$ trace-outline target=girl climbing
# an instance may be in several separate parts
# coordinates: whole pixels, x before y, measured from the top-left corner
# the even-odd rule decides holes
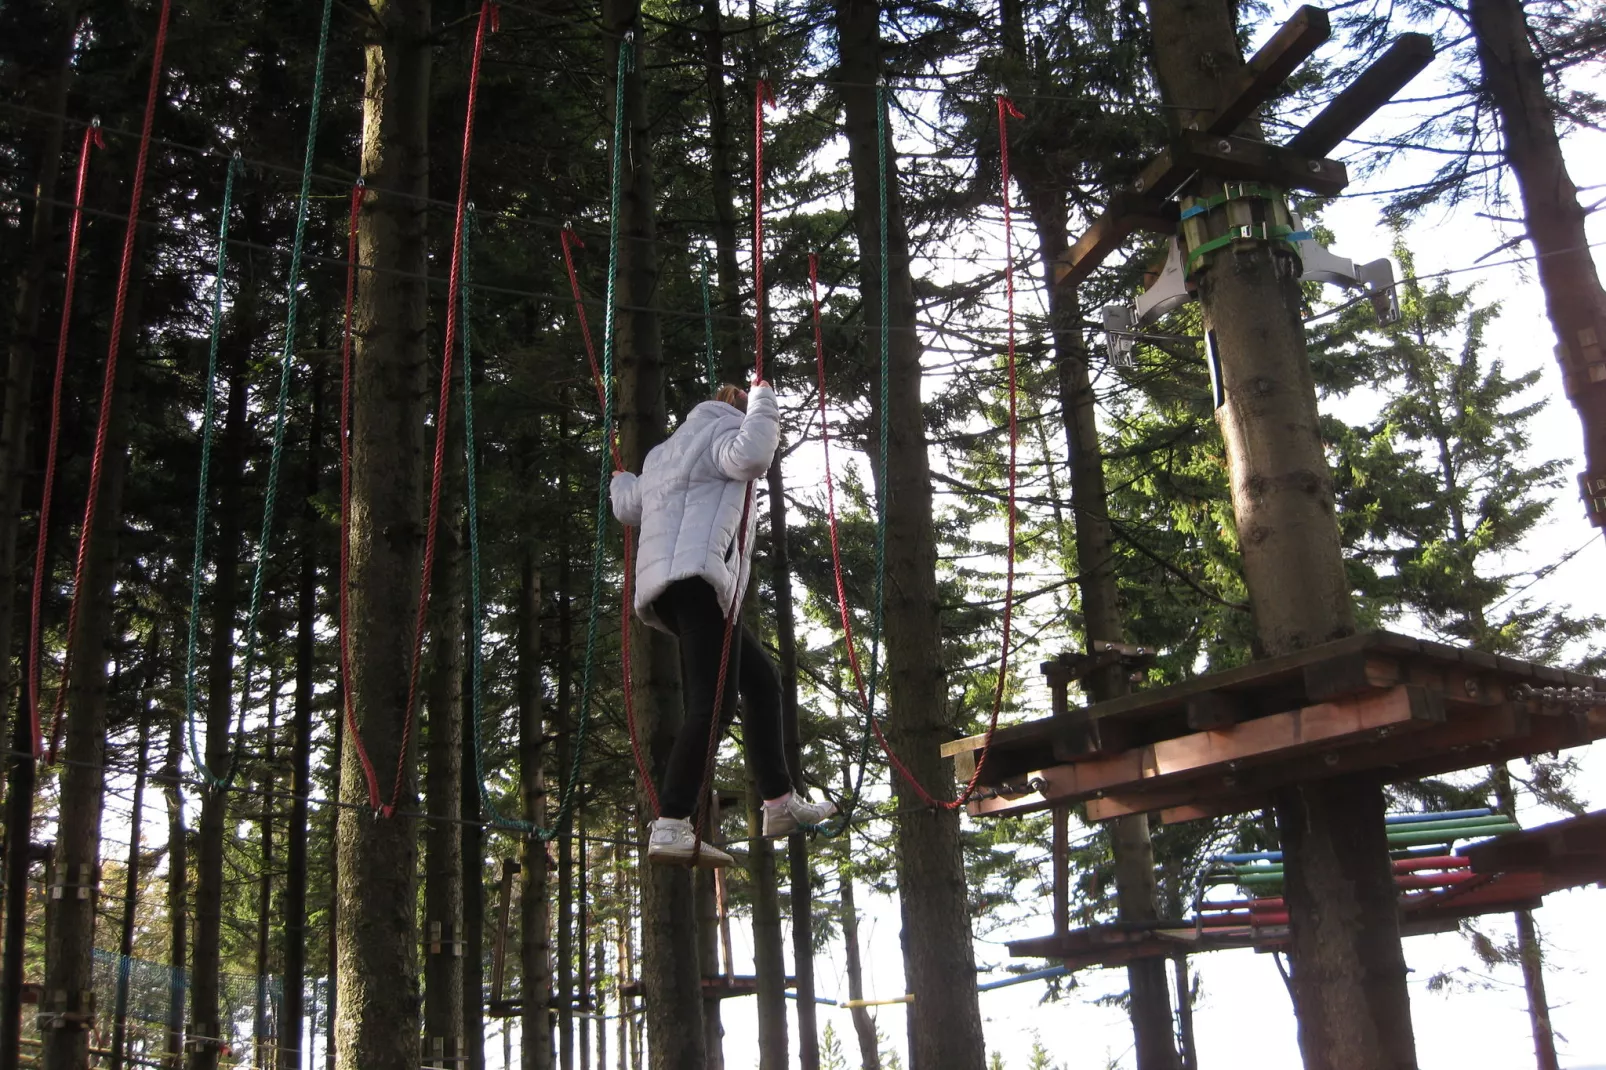
[[[758,641],[737,617],[750,575],[756,516],[750,502],[751,482],[767,473],[779,441],[778,409],[772,387],[759,378],[749,393],[732,385],[720,386],[713,400],[699,403],[670,437],[647,454],[640,477],[624,471],[613,474],[610,490],[613,512],[622,523],[641,528],[636,563],[634,610],[645,623],[678,637],[682,672],[684,721],[669,758],[660,798],[661,813],[651,826],[647,856],[652,863],[716,867],[731,864],[731,856],[702,841],[691,820],[703,787],[706,748],[716,730],[712,722],[718,701],[721,729],[734,718],[737,692],[744,698],[744,743],[763,797],[763,834],[782,836],[804,825],[817,825],[835,812],[833,803],[811,803],[794,792],[784,750],[779,674]],[[730,648],[723,675],[737,686],[723,687],[722,666],[727,642]]]

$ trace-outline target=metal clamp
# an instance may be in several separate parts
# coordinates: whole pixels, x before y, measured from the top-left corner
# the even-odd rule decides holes
[[[57,867],[52,867],[47,885],[49,898],[57,901],[71,899],[84,901],[99,893],[99,866],[81,863],[70,869],[76,869],[77,881],[58,879]]]
[[[96,1014],[95,1005],[95,993],[91,990],[73,990],[55,989],[42,992],[40,1010],[35,1019],[41,1031],[89,1030],[93,1027]]]
[[[464,954],[465,941],[461,935],[461,928],[459,923],[431,921],[428,926],[427,952],[432,955],[447,953],[460,958]]]

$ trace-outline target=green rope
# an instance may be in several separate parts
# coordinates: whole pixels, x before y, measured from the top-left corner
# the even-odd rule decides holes
[[[461,321],[466,501],[470,571],[470,584],[471,746],[482,808],[494,826],[516,831],[529,831],[528,823],[507,818],[501,814],[487,787],[484,765],[483,718],[483,638],[481,566],[477,480],[476,438],[474,424],[471,318],[472,295],[469,251],[471,233],[475,227],[474,207],[470,202],[465,208],[465,222],[461,243]]]
[[[715,340],[711,304],[708,256],[705,249],[701,258],[701,292],[705,334],[705,367],[710,397],[719,386],[715,352]]]
[[[189,752],[193,763],[208,783],[214,779],[200,750],[196,725],[197,690],[196,677],[205,535],[208,515],[211,456],[215,415],[215,397],[229,226],[235,175],[240,166],[240,154],[236,151],[227,164],[214,271],[215,278],[212,315],[209,333],[208,359],[201,431],[201,454],[193,548],[191,600],[185,675],[185,704]]]
[[[880,643],[883,630],[885,575],[886,508],[888,467],[890,334],[889,195],[886,83],[878,78],[877,90],[878,178],[880,309],[879,446],[876,510],[874,609],[868,690],[854,788],[847,804],[836,821],[828,825],[802,827],[830,839],[850,828],[854,813],[861,801],[863,782],[873,736],[872,728],[878,684]]]
[[[249,703],[253,664],[257,656],[256,643],[262,592],[274,521],[285,434],[288,399],[290,394],[298,307],[298,287],[310,202],[310,189],[321,107],[327,49],[333,0],[324,0],[316,59],[308,129],[287,284],[287,309],[267,484],[245,628],[245,650],[242,661],[242,687],[236,731],[236,752],[243,744],[245,710]],[[221,780],[208,777],[210,785],[227,787],[233,780],[238,762],[231,761],[229,770]]]

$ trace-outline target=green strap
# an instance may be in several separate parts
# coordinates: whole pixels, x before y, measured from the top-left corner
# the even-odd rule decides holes
[[[714,330],[712,317],[708,257],[705,249],[701,258],[701,292],[705,334],[705,366],[708,389],[710,396],[717,390],[719,383],[716,363]]]
[[[268,476],[245,629],[241,693],[235,737],[236,754],[243,744],[245,713],[250,700],[252,672],[257,655],[256,642],[268,552],[272,536],[285,435],[288,400],[290,394],[298,310],[298,287],[310,202],[310,189],[323,92],[325,65],[333,0],[324,1],[315,66],[309,121],[287,286],[287,308]],[[232,783],[238,763],[233,760],[221,780],[209,778],[211,785],[225,787]]]
[[[240,166],[240,155],[236,151],[227,164],[214,270],[214,294],[208,346],[208,360],[200,437],[201,451],[191,576],[191,599],[185,674],[185,705],[188,745],[192,762],[207,783],[213,783],[214,778],[200,750],[196,724],[197,693],[196,670],[204,561],[204,547],[208,516],[211,457],[215,418],[215,397],[225,275],[227,263],[227,244],[235,175]]]
[[[1191,277],[1200,266],[1200,261],[1208,255],[1237,241],[1248,240],[1269,242],[1278,241],[1293,246],[1303,237],[1309,237],[1305,232],[1296,232],[1291,226],[1265,223],[1250,223],[1230,227],[1225,234],[1205,242],[1188,251],[1185,267],[1185,276]]]

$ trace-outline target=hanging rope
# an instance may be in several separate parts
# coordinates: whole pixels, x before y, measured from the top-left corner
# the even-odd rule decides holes
[[[338,656],[345,729],[351,740],[364,776],[369,806],[377,812],[382,805],[377,771],[362,741],[354,706],[350,651],[349,567],[350,559],[351,472],[351,405],[353,378],[352,324],[358,251],[358,221],[366,185],[360,177],[353,185],[349,204],[347,270],[341,347],[342,376],[340,426],[341,472],[340,543],[338,585]]]
[[[708,255],[705,248],[701,257],[701,293],[705,335],[705,369],[708,391],[711,396],[717,389],[719,384],[716,358],[715,341],[711,304]]]
[[[90,551],[105,460],[116,382],[117,360],[123,335],[140,212],[171,11],[171,0],[162,0],[153,51],[152,66],[120,263],[101,394],[100,407],[83,516],[81,523],[75,560],[71,601],[68,615],[65,650],[53,715],[53,728],[47,761],[53,764],[58,756],[64,725],[65,705],[70,683],[82,589]]]
[[[26,674],[27,700],[32,754],[35,760],[43,756],[44,745],[39,708],[39,690],[41,666],[42,600],[47,579],[46,556],[53,488],[59,449],[60,415],[82,224],[87,174],[92,148],[105,148],[98,117],[85,130],[82,142],[71,218],[61,318],[58,334],[54,383],[52,387],[48,439],[41,506],[39,516],[31,596],[32,600]],[[62,689],[66,686],[64,670]]]
[[[957,799],[941,800],[928,790],[896,754],[876,717],[869,715],[869,728],[891,764],[927,807],[955,810],[965,805],[975,790],[997,728],[1007,676],[1015,563],[1015,550],[1018,425],[1016,415],[1017,390],[1009,159],[1006,117],[1023,117],[1011,102],[1001,96],[997,98],[999,122],[1005,231],[1009,404],[1009,484],[1007,510],[1008,541],[1003,626],[1003,649],[989,723],[974,771]],[[880,397],[880,473],[882,493],[877,496],[877,613],[881,612],[884,585],[885,501],[886,497],[890,340],[889,206],[886,123],[886,89],[884,83],[877,88],[877,109],[879,158],[881,354]],[[840,561],[835,559],[840,600],[842,596]],[[855,659],[850,642],[850,663]]]
[[[598,366],[596,354],[573,257],[572,249],[586,247],[569,224],[560,231],[560,242],[584,345],[601,409],[605,412],[609,409],[607,390],[604,377]],[[608,445],[616,470],[623,470],[616,434],[609,428]]]
[[[875,603],[868,683],[861,671],[845,592],[830,454],[830,436],[826,402],[827,392],[821,312],[818,288],[818,255],[810,253],[809,270],[818,400],[828,511],[828,525],[838,605],[850,667],[860,706],[866,718],[873,720],[879,668],[879,649],[883,624],[883,600],[878,596]],[[851,795],[838,820],[828,825],[810,826],[810,830],[831,838],[849,827],[860,799],[872,734],[866,731],[861,734],[857,773]],[[885,516],[878,511],[878,546],[883,542]],[[877,591],[884,571],[884,556],[877,554]]]
[[[763,161],[764,133],[763,115],[765,107],[774,107],[775,98],[767,82],[760,78],[755,84],[754,167],[753,190],[754,219],[753,250],[755,306],[754,363],[754,382],[763,382],[765,349],[765,293],[763,267],[764,247],[763,211],[765,170]],[[724,701],[727,687],[731,652],[743,591],[738,587],[733,590],[731,605],[726,609],[722,645],[702,779],[699,787],[691,865],[696,864],[709,814],[710,788],[716,767],[719,742],[722,735]],[[738,576],[742,561],[746,561],[748,528],[755,495],[754,481],[745,486],[743,509],[738,528],[737,550]]]
[[[201,597],[205,558],[204,554],[210,492],[210,467],[214,433],[218,352],[220,343],[229,228],[235,175],[240,166],[240,158],[237,152],[227,164],[214,267],[215,281],[208,341],[208,357],[200,435],[200,466],[192,556],[190,613],[186,651],[185,684],[185,703],[187,738],[191,759],[205,784],[213,785],[219,782],[206,763],[198,742],[196,668],[202,610]]]
[[[332,0],[325,0],[321,18],[319,42],[315,60],[310,110],[287,283],[285,331],[282,346],[265,498],[247,610],[242,663],[242,690],[238,705],[234,752],[237,756],[243,744],[246,709],[250,702],[252,673],[257,657],[258,622],[275,517],[294,358],[298,313],[299,279],[310,206],[312,173],[320,117]],[[233,759],[220,777],[201,765],[202,778],[215,787],[231,784],[239,763]]]
[[[458,328],[458,305],[461,289],[462,252],[475,108],[482,60],[487,32],[495,32],[499,20],[498,9],[490,0],[483,0],[475,35],[469,78],[449,277],[444,346],[436,417],[433,467],[418,604],[415,619],[408,688],[393,788],[388,802],[380,811],[386,818],[395,814],[406,781],[407,759],[414,725],[427,624],[427,614],[440,517],[451,382]]]
[[[761,79],[755,85],[754,176],[753,192],[754,210],[754,250],[753,254],[755,298],[755,376],[763,380],[764,372],[765,340],[764,251],[763,239],[764,133],[763,117],[765,106],[775,106],[775,98],[767,82]]]

